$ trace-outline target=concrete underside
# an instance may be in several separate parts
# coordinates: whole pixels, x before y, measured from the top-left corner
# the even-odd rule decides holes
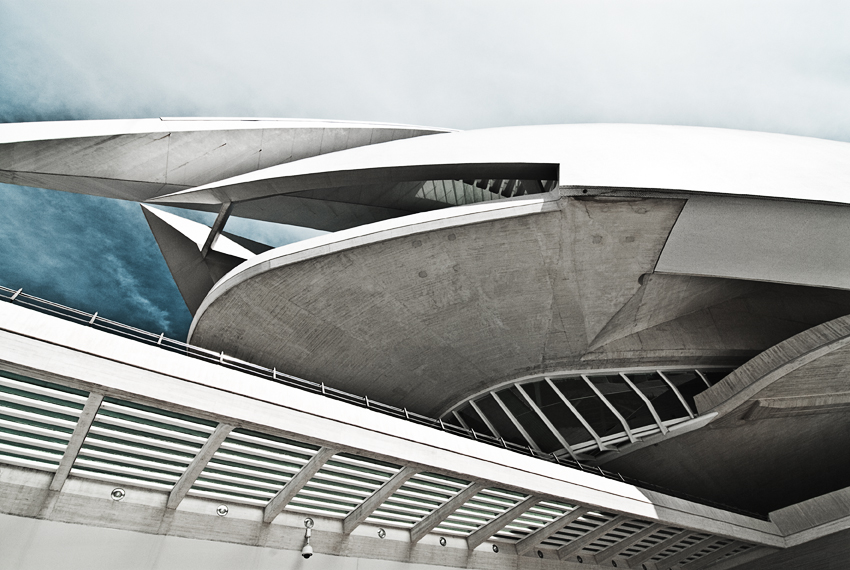
[[[721,416],[704,428],[653,445],[611,461],[607,466],[678,491],[701,496],[757,512],[767,513],[807,499],[850,486],[850,454],[845,452],[850,433],[850,317],[842,317],[795,335],[748,362],[725,379],[696,398],[702,412],[715,409]]]
[[[457,221],[440,228],[398,237],[390,233],[375,242],[276,266],[242,279],[238,269],[217,286],[197,315],[190,342],[414,411],[435,415],[470,396],[507,380],[551,371],[666,365],[738,365],[773,345],[815,325],[850,312],[850,292],[706,277],[651,274],[684,203],[682,199],[560,198],[534,214],[472,222]]]
[[[799,569],[814,570],[837,570],[847,568],[850,563],[850,530],[845,530],[813,541],[780,551],[751,562],[737,566],[741,570],[795,570]]]
[[[215,569],[356,569],[415,570],[456,568],[504,570],[602,568],[594,564],[560,561],[555,550],[543,548],[541,560],[534,551],[519,557],[513,545],[502,543],[497,554],[489,542],[469,551],[464,538],[448,537],[446,546],[441,546],[437,536],[430,535],[418,543],[410,543],[407,530],[386,527],[386,538],[377,537],[378,526],[364,524],[349,535],[341,533],[341,521],[312,515],[315,521],[311,543],[316,554],[308,561],[300,556],[304,540],[303,514],[284,512],[271,524],[262,523],[262,509],[230,503],[227,517],[214,514],[219,501],[189,497],[176,510],[165,508],[166,493],[122,485],[128,495],[119,503],[108,498],[114,484],[71,477],[61,493],[47,491],[50,474],[4,466],[0,470],[0,569],[20,570],[54,568],[89,570],[107,569],[154,570],[196,568]]]

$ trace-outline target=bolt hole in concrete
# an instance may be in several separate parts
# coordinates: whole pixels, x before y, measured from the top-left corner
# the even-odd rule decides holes
[[[422,245],[422,241],[420,240],[417,240],[413,241],[413,247],[416,248],[420,247]]]
[[[117,488],[113,489],[110,495],[113,500],[116,501],[121,501],[126,495],[126,493],[124,489],[120,488]]]
[[[454,234],[449,234],[448,236],[448,240],[451,241],[455,241],[456,239],[456,235]]]
[[[583,560],[581,556],[576,556],[577,560],[579,563],[583,563]]]
[[[427,277],[427,272],[423,270],[424,271],[420,271],[418,275],[419,275],[420,278],[424,278]]]

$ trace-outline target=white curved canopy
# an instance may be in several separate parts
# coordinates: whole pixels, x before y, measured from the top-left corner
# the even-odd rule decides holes
[[[351,149],[271,167],[158,198],[156,202],[182,204],[246,200],[318,188],[418,179],[534,176],[556,166],[561,187],[620,188],[731,194],[827,202],[850,203],[850,144],[788,135],[696,127],[620,124],[578,124],[497,128],[450,133]]]

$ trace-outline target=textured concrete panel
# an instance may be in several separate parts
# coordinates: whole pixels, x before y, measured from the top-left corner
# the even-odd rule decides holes
[[[713,197],[699,196],[689,199],[664,248],[656,268],[658,272],[747,279],[850,289],[850,247],[850,208],[843,206],[731,197]]]
[[[214,298],[196,319],[192,342],[384,401],[433,414],[496,382],[532,372],[576,365],[591,340],[639,287],[638,277],[651,269],[683,202],[659,199],[606,201],[562,199],[554,211],[477,223],[453,223],[450,227],[394,238],[392,233],[369,244],[292,263],[284,263],[235,285],[221,284],[212,293]]]

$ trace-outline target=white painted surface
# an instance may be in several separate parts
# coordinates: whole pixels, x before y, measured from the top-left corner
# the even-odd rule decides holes
[[[559,164],[561,186],[611,187],[668,190],[771,197],[844,203],[850,202],[850,143],[787,135],[698,127],[623,124],[575,124],[495,128],[436,135],[347,150],[271,167],[173,194],[174,202],[219,200],[229,189],[276,178],[275,188],[281,193],[296,179],[314,178],[313,187],[321,187],[328,174],[344,173],[354,184],[359,173],[377,169],[389,170],[402,167],[474,164]]]
[[[55,121],[12,123],[0,124],[0,144],[18,142],[129,134],[229,130],[243,130],[293,128],[395,128],[432,131],[437,130],[450,132],[454,130],[426,127],[421,127],[398,124],[329,120],[290,119],[214,118],[164,118],[104,120]]]

